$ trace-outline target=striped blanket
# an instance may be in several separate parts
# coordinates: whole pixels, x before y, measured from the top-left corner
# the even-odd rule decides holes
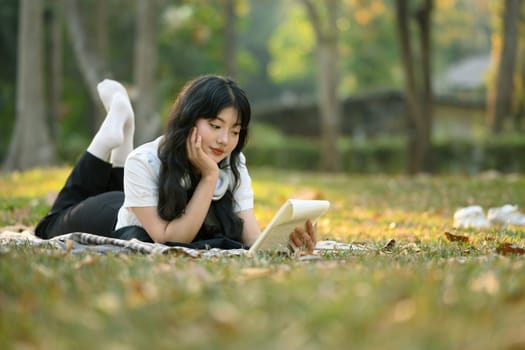
[[[249,253],[244,249],[236,249],[226,250],[215,248],[204,250],[200,250],[184,247],[178,247],[163,245],[165,244],[143,242],[135,239],[129,240],[124,240],[100,236],[87,233],[78,232],[66,234],[49,239],[42,239],[34,235],[33,229],[23,226],[13,226],[0,229],[0,247],[4,247],[10,245],[54,248],[67,251],[73,253],[92,251],[100,253],[131,253],[154,254],[172,254],[196,258],[203,257],[226,256],[240,256]],[[366,247],[332,241],[319,241],[316,246],[316,251],[350,250],[355,251],[366,251]]]

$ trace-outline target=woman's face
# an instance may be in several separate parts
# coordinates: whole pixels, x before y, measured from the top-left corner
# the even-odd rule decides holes
[[[209,119],[199,118],[196,123],[198,133],[202,138],[202,148],[204,152],[218,163],[230,155],[237,145],[239,140],[239,136],[241,129],[240,121],[238,117],[237,110],[232,107],[227,107],[220,111],[216,118]]]

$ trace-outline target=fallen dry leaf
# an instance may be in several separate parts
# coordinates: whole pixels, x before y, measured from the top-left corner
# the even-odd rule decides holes
[[[412,242],[407,244],[406,244],[399,248],[403,249],[402,250],[402,254],[414,253],[418,253],[422,251],[421,250],[418,246],[418,245]]]
[[[416,302],[412,299],[406,299],[398,302],[393,306],[393,310],[392,315],[393,321],[398,323],[405,322],[413,318],[416,313]]]
[[[500,284],[499,280],[497,276],[494,272],[490,271],[472,280],[470,286],[472,290],[479,292],[485,292],[491,295],[494,295],[498,293],[500,289]]]
[[[469,242],[469,237],[465,236],[457,235],[455,235],[449,232],[444,232],[445,235],[447,239],[448,240],[452,242],[465,242],[465,243]]]
[[[496,252],[503,255],[513,255],[513,254],[517,255],[521,255],[525,254],[525,249],[516,245],[517,244],[507,243],[500,243],[496,249]]]
[[[236,332],[238,329],[242,315],[241,313],[234,304],[227,302],[221,302],[217,301],[210,304],[209,309],[210,315],[212,319],[221,330],[221,331],[232,332]]]
[[[67,254],[71,252],[74,246],[74,242],[72,240],[68,239],[67,238],[65,242],[66,244],[66,253],[64,254]]]
[[[126,300],[128,305],[133,307],[137,307],[153,301],[158,297],[158,291],[155,284],[137,279],[132,279],[127,282],[127,296]]]
[[[273,271],[269,268],[250,267],[246,268],[242,268],[240,278],[244,280],[246,280],[258,278],[270,275]]]
[[[385,251],[392,251],[395,246],[396,242],[395,239],[392,239],[380,250]]]
[[[83,259],[83,261],[78,262],[74,265],[75,269],[79,269],[84,267],[85,266],[91,265],[97,263],[99,260],[99,256],[89,255]]]

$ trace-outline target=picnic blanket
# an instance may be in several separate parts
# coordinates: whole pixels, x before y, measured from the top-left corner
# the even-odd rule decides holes
[[[47,247],[75,253],[90,251],[100,253],[115,253],[172,254],[195,258],[202,257],[227,256],[239,256],[248,254],[248,251],[244,249],[231,249],[227,250],[216,248],[207,249],[203,250],[177,246],[169,246],[158,243],[149,243],[140,241],[136,239],[127,240],[105,237],[87,233],[79,232],[70,233],[58,236],[51,239],[43,239],[36,236],[31,228],[20,226],[13,226],[0,229],[0,247],[4,247],[9,245],[37,247]],[[367,249],[362,246],[327,240],[317,242],[315,249],[317,251],[351,250],[356,251],[366,251]]]

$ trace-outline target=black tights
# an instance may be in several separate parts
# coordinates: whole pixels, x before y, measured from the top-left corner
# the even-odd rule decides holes
[[[108,237],[118,238],[114,230],[118,212],[123,203],[124,198],[123,187],[123,168],[114,168],[111,164],[85,152],[75,166],[49,212],[40,222],[35,229],[35,234],[42,238],[51,238],[58,235],[74,232],[85,232]]]

